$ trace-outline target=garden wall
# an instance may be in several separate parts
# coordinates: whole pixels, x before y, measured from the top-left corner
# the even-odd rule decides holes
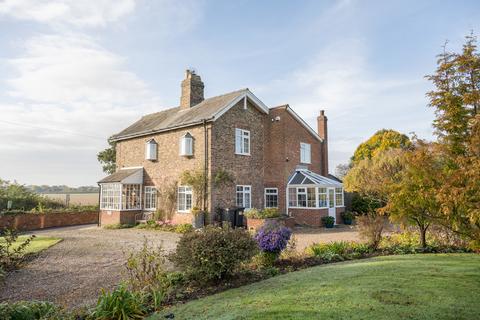
[[[70,213],[52,213],[42,214],[30,213],[6,215],[0,216],[0,228],[6,228],[4,227],[13,228],[23,231],[34,230],[55,227],[69,226],[87,224],[94,224],[98,223],[98,212],[74,212]]]

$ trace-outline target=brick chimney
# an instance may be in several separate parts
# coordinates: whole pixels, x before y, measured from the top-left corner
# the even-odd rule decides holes
[[[317,124],[318,128],[317,130],[319,135],[323,140],[321,151],[322,153],[322,157],[321,155],[322,162],[321,175],[326,176],[327,176],[329,172],[328,169],[328,137],[327,120],[328,120],[323,109],[322,111],[321,109],[320,114],[317,118]]]
[[[202,81],[200,76],[196,74],[194,70],[187,69],[185,73],[185,78],[180,85],[182,90],[181,95],[180,107],[183,109],[192,107],[198,104],[204,100],[204,84]]]

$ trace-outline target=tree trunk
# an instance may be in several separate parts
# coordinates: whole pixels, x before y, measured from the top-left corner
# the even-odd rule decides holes
[[[420,228],[420,238],[421,246],[424,250],[426,247],[426,228]]]

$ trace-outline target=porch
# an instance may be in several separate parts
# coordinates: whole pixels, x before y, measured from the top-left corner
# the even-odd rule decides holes
[[[336,224],[342,223],[341,213],[345,212],[343,184],[338,181],[318,174],[303,168],[299,168],[291,175],[287,185],[287,212],[289,216],[294,217],[296,224],[312,226],[322,226],[322,217],[329,216],[333,217]]]

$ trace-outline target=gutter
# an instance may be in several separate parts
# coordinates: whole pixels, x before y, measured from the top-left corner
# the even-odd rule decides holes
[[[207,139],[208,137],[206,124],[207,120],[205,119],[203,120],[204,136],[204,173],[205,177],[204,182],[204,190],[203,209],[206,210],[207,204],[208,181],[208,141]]]

